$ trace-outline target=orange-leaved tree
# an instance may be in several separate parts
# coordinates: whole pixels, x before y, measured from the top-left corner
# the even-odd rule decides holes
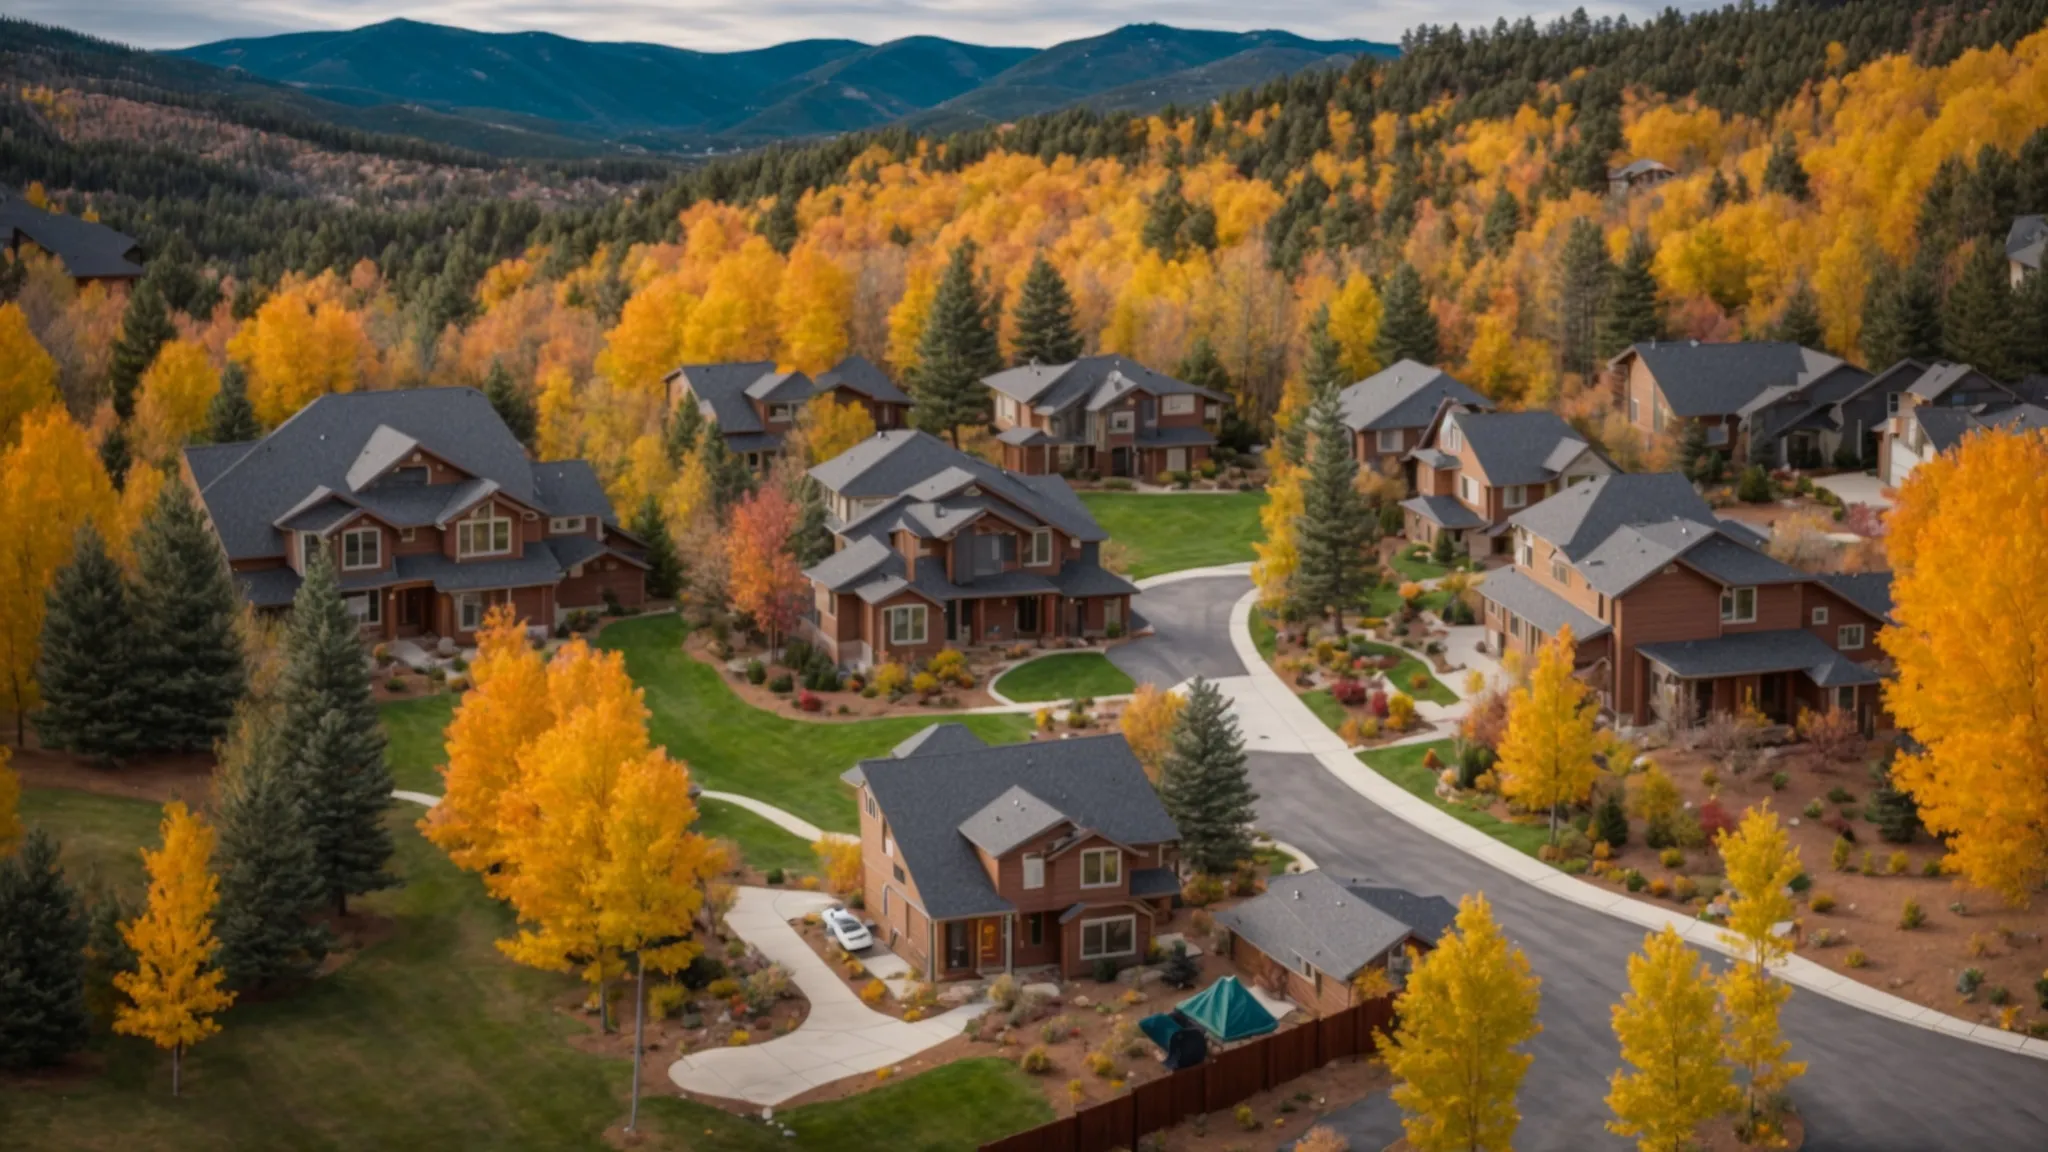
[[[854,278],[816,244],[800,243],[791,253],[774,303],[780,330],[780,362],[785,368],[814,375],[832,367],[845,353],[854,299]]]
[[[19,779],[10,766],[11,751],[0,745],[0,860],[10,856],[19,844],[25,832],[19,813],[21,789]]]
[[[113,1027],[118,1033],[140,1037],[172,1052],[172,1095],[179,1095],[183,1050],[220,1030],[213,1016],[233,1004],[234,994],[219,987],[226,974],[212,963],[219,944],[213,933],[212,915],[218,900],[218,882],[207,866],[215,843],[212,829],[176,800],[166,806],[162,827],[163,846],[155,852],[141,850],[150,882],[144,911],[120,926],[121,935],[136,956],[136,969],[114,975],[114,984],[130,1001],[117,1009]]]
[[[725,543],[729,569],[728,583],[733,609],[751,617],[773,647],[780,635],[796,626],[808,588],[787,544],[796,524],[797,508],[777,485],[769,485],[732,507]]]
[[[289,282],[270,296],[227,345],[230,356],[249,371],[249,396],[260,422],[274,426],[320,396],[354,390],[375,354],[360,317],[339,300],[335,277],[330,273],[310,282]]]
[[[1149,777],[1156,782],[1170,746],[1173,729],[1184,705],[1183,697],[1148,683],[1140,686],[1125,707],[1119,722],[1120,730]]]
[[[1996,890],[2014,905],[2023,905],[2048,877],[2048,583],[2038,578],[2048,561],[2048,436],[2038,431],[1983,431],[1914,469],[1888,522],[1895,622],[1878,633],[1881,647],[1896,663],[1896,676],[1885,685],[1886,706],[1922,750],[1897,759],[1893,779],[1918,802],[1925,826],[1947,839],[1949,862],[1971,883]],[[1997,563],[1958,563],[1957,557],[1979,554],[1996,541]]]
[[[1561,806],[1584,801],[1589,795],[1598,770],[1593,755],[1597,745],[1596,712],[1588,686],[1573,676],[1576,643],[1570,628],[1565,626],[1540,649],[1528,685],[1515,688],[1509,704],[1507,735],[1498,750],[1501,787],[1504,796],[1532,810],[1549,810],[1551,843],[1556,844]]]
[[[420,822],[422,832],[460,867],[485,873],[504,861],[500,809],[506,792],[517,783],[519,753],[553,725],[547,666],[527,642],[525,627],[509,604],[491,609],[478,636],[478,654],[470,669],[473,687],[462,695],[447,733],[442,798]]]

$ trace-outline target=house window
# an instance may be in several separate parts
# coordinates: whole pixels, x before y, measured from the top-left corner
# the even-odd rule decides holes
[[[1504,506],[1508,508],[1521,508],[1526,504],[1527,490],[1524,485],[1512,485],[1506,487],[1504,491]]]
[[[402,543],[411,543],[415,541],[416,535],[416,528],[404,528],[399,531],[399,541]]]
[[[1192,414],[1195,410],[1195,397],[1191,394],[1174,394],[1163,397],[1161,401],[1161,410],[1164,415],[1185,415]]]
[[[1026,916],[1026,932],[1028,945],[1033,947],[1042,946],[1044,935],[1044,913],[1033,913]]]
[[[482,627],[487,605],[485,597],[482,593],[463,593],[456,597],[459,631],[472,632]]]
[[[1827,624],[1829,619],[1829,610],[1825,605],[1811,609],[1811,624],[1817,626]]]
[[[925,643],[927,638],[927,607],[923,605],[908,605],[887,609],[885,613],[889,639],[891,645],[916,645]]]
[[[381,531],[375,528],[349,530],[343,534],[342,542],[343,570],[374,569],[381,566]]]
[[[898,883],[906,882],[906,874],[902,866],[900,864],[892,866],[893,877]]]
[[[345,603],[350,613],[355,616],[359,624],[378,625],[382,623],[382,596],[380,592],[372,591],[366,594],[347,597]]]
[[[1028,563],[1033,566],[1041,566],[1051,564],[1053,557],[1053,532],[1049,527],[1032,530],[1030,544],[1030,551]]]
[[[1208,421],[1215,421],[1220,419],[1221,404],[1211,403],[1205,406],[1205,419]]]
[[[1887,402],[1887,416],[1896,416],[1899,410],[1901,393],[1894,392],[1888,394],[1886,398]]]
[[[1461,450],[1462,440],[1460,429],[1454,424],[1446,424],[1441,435],[1441,449],[1447,453],[1456,454]]]
[[[1468,505],[1476,505],[1478,502],[1475,483],[1470,476],[1459,476],[1459,492],[1461,500]]]
[[[1105,628],[1122,628],[1122,601],[1114,599],[1105,600],[1103,611]]]
[[[1721,597],[1720,616],[1723,623],[1743,623],[1754,622],[1756,615],[1756,589],[1752,587],[1724,588]]]
[[[494,507],[488,506],[457,526],[457,549],[459,558],[488,555],[501,555],[511,552],[511,522],[509,518],[496,516]]]
[[[1041,854],[1028,854],[1022,859],[1023,871],[1022,885],[1026,889],[1041,889],[1045,884],[1045,861]]]
[[[1302,955],[1298,952],[1293,952],[1296,969],[1304,976],[1313,976],[1315,972],[1314,966]]]
[[[1840,626],[1838,633],[1838,648],[1844,650],[1854,650],[1863,648],[1865,644],[1865,630],[1862,624]]]
[[[1085,960],[1126,956],[1135,953],[1135,916],[1127,916],[1083,921],[1081,927],[1081,958]]]
[[[950,921],[946,926],[947,968],[952,969],[964,969],[970,965],[970,949],[969,924],[965,921]]]
[[[864,807],[868,815],[872,817],[877,815],[877,807],[873,795],[871,791],[863,790],[863,795]]]
[[[1533,545],[1529,537],[1525,534],[1518,534],[1516,545],[1516,561],[1518,566],[1525,568],[1533,568]]]
[[[1569,586],[1569,568],[1560,556],[1553,554],[1550,565],[1551,576],[1554,582],[1562,586]]]
[[[790,404],[775,404],[769,406],[769,418],[771,422],[785,423],[791,421],[793,417],[793,410]]]
[[[1639,406],[1638,398],[1632,395],[1629,399],[1629,418],[1631,423],[1640,423]]]
[[[1129,411],[1120,411],[1111,413],[1110,420],[1110,434],[1128,434],[1132,432],[1134,427],[1134,414]]]
[[[885,821],[885,823],[882,831],[883,841],[882,845],[884,856],[893,858],[894,854],[893,849],[893,838]]]
[[[585,517],[577,517],[556,517],[550,519],[550,533],[555,534],[581,534],[585,528]]]
[[[1836,706],[1837,710],[1852,711],[1856,708],[1856,688],[1852,685],[1838,687],[1836,691]]]
[[[310,532],[303,532],[299,534],[300,549],[299,553],[300,565],[302,569],[311,567],[320,545],[320,539],[317,534]]]
[[[1398,429],[1380,429],[1377,433],[1377,445],[1379,453],[1397,453],[1401,451],[1403,442],[1402,431]]]
[[[1118,886],[1121,881],[1121,866],[1120,850],[1112,848],[1085,850],[1081,855],[1081,888]]]

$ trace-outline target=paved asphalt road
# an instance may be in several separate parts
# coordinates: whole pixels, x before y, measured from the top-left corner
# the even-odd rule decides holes
[[[1262,829],[1302,848],[1332,874],[1393,884],[1454,899],[1469,891],[1486,892],[1500,921],[1542,979],[1542,1033],[1532,1044],[1535,1062],[1521,1091],[1522,1125],[1515,1146],[1530,1152],[1626,1148],[1628,1143],[1605,1132],[1607,1079],[1620,1061],[1608,1014],[1624,990],[1626,957],[1641,946],[1641,929],[1549,895],[1464,854],[1384,811],[1331,776],[1311,756],[1262,753],[1250,757]],[[1922,1152],[1949,1150],[2048,1150],[2048,1062],[2004,1053],[1864,1012],[1809,992],[1796,991],[1785,1011],[1785,1026],[1795,1057],[1809,1063],[1792,1093],[1809,1124],[1807,1147],[1822,1152]],[[1226,633],[1230,605],[1250,586],[1241,578],[1223,578],[1166,585],[1144,594],[1141,607],[1157,635],[1124,647],[1118,663],[1134,675],[1171,685],[1191,675],[1243,675]],[[1399,1135],[1397,1113],[1381,1099],[1337,1116],[1359,1148],[1380,1148]]]

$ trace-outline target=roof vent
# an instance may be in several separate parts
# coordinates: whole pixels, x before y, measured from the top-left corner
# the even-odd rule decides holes
[[[1690,341],[1690,346],[1695,348],[1699,346],[1699,342],[1696,338]]]
[[[1296,888],[1292,893],[1292,897],[1297,901],[1301,899],[1302,893],[1300,889]]]

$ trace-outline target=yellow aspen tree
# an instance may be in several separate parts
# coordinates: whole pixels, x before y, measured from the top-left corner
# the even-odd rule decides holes
[[[190,813],[182,802],[174,801],[165,807],[160,850],[141,852],[150,881],[145,908],[138,917],[119,926],[123,938],[136,955],[136,970],[115,974],[114,984],[130,1001],[116,1010],[114,1031],[142,1038],[172,1052],[172,1093],[179,1095],[183,1052],[220,1029],[213,1016],[233,1004],[235,996],[220,987],[225,974],[211,963],[219,945],[213,933],[212,915],[218,900],[218,880],[207,868],[215,841],[212,829]]]
[[[1184,706],[1183,697],[1148,682],[1139,686],[1120,717],[1119,726],[1121,732],[1148,776],[1156,783],[1171,743],[1172,732]]]
[[[1286,602],[1293,576],[1299,564],[1299,552],[1296,534],[1305,506],[1301,468],[1276,466],[1267,489],[1267,503],[1259,509],[1263,538],[1253,544],[1256,558],[1252,570],[1252,578],[1260,593],[1260,605],[1272,610]]]
[[[854,295],[853,277],[819,247],[807,241],[799,244],[791,253],[774,301],[780,336],[779,360],[783,368],[815,375],[830,368],[845,356]]]
[[[660,390],[665,376],[683,363],[685,332],[700,301],[686,290],[678,273],[655,278],[635,292],[627,301],[616,325],[606,333],[604,347],[596,359],[597,371],[616,386],[626,390],[650,394]],[[548,383],[543,381],[543,398]]]
[[[580,442],[577,435],[575,407],[576,399],[574,378],[567,367],[558,364],[542,369],[538,381],[537,422],[537,449],[542,460],[576,459],[580,453]]]
[[[922,339],[924,327],[937,291],[940,267],[928,261],[917,265],[909,271],[903,293],[887,315],[886,357],[900,378],[916,367],[919,361],[917,350]]]
[[[249,396],[260,422],[273,427],[322,395],[354,391],[375,355],[359,317],[334,297],[331,285],[319,281],[288,285],[271,296],[228,344],[229,355],[249,370]]]
[[[0,745],[0,860],[10,856],[18,847],[25,833],[19,811],[21,788],[19,777],[10,766],[11,750]]]
[[[1629,990],[1611,1012],[1624,1063],[1635,1070],[1616,1070],[1607,1100],[1616,1117],[1607,1127],[1616,1134],[1636,1138],[1641,1152],[1683,1152],[1702,1123],[1732,1109],[1738,1098],[1723,1056],[1723,1022],[1717,1010],[1715,984],[1710,970],[1670,925],[1646,938],[1643,952],[1628,958]]]
[[[447,762],[442,767],[443,797],[420,822],[421,831],[460,867],[485,874],[504,861],[500,809],[506,792],[516,786],[519,754],[556,722],[550,703],[547,667],[527,642],[525,626],[508,605],[491,609],[478,636],[478,654],[470,669],[473,687],[461,696],[446,736]]]
[[[15,303],[0,304],[0,449],[14,441],[24,418],[35,410],[59,403],[58,383],[59,365],[36,338],[21,307]]]
[[[1473,894],[1462,899],[1454,931],[1445,935],[1439,947],[1420,958],[1396,1004],[1398,1024],[1385,1045],[1384,1062],[1396,1081],[1391,1097],[1402,1110],[1406,1139],[1417,1152],[1508,1152],[1520,1120],[1515,1096],[1533,1058],[1518,1047],[1543,1030],[1537,1020],[1540,980],[1531,973],[1526,955],[1506,942],[1483,895]]]
[[[1373,350],[1378,337],[1383,311],[1382,301],[1370,278],[1363,273],[1353,272],[1330,303],[1328,332],[1339,345],[1343,365],[1350,380],[1355,381],[1377,372],[1382,367]]]
[[[1551,843],[1556,844],[1561,806],[1586,801],[1598,772],[1593,754],[1597,748],[1596,713],[1588,686],[1573,676],[1576,643],[1570,628],[1566,626],[1541,647],[1528,683],[1515,689],[1510,698],[1507,733],[1498,752],[1502,794],[1532,811],[1540,808],[1549,810]]]
[[[186,443],[193,434],[205,426],[208,408],[221,383],[204,346],[196,341],[180,339],[165,344],[141,379],[141,392],[135,411],[138,445],[144,459],[161,460]]]
[[[815,397],[806,404],[800,419],[799,431],[810,462],[817,463],[832,459],[874,435],[876,430],[872,416],[865,405],[857,402],[840,402],[827,394]]]
[[[772,359],[776,344],[777,311],[775,303],[783,274],[783,259],[765,239],[754,235],[717,263],[702,298],[692,312],[685,328],[683,355],[688,361],[705,363]]]
[[[696,514],[711,507],[712,486],[710,475],[701,452],[692,452],[682,463],[674,480],[662,494],[661,504],[672,534],[679,540],[689,528]]]
[[[1771,1121],[1761,1113],[1769,1100],[1806,1071],[1804,1062],[1787,1061],[1791,1046],[1782,1037],[1779,1012],[1791,993],[1790,986],[1772,977],[1768,969],[1790,952],[1789,939],[1776,931],[1777,926],[1792,920],[1796,909],[1788,887],[1802,871],[1801,859],[1766,801],[1746,812],[1737,830],[1720,833],[1718,844],[1731,897],[1728,925],[1721,938],[1737,952],[1737,964],[1721,978],[1721,995],[1730,1026],[1727,1039],[1727,1058],[1745,1072],[1745,1137],[1754,1143],[1775,1138],[1775,1133],[1760,1130]]]
[[[1893,571],[1894,624],[1878,632],[1879,644],[1896,663],[1896,675],[1883,686],[1886,706],[1923,750],[1897,759],[1893,777],[1919,804],[1923,823],[1948,844],[1947,862],[1972,884],[1998,891],[2015,906],[2024,906],[2048,877],[2048,583],[2037,578],[2048,557],[2048,439],[2041,432],[1986,431],[1914,469],[1886,525]],[[1998,563],[1953,563],[1967,540],[1978,550],[1995,540]]]

